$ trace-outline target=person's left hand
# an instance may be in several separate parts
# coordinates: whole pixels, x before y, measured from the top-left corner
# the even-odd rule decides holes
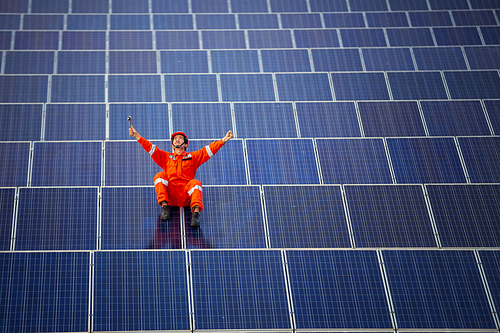
[[[224,143],[225,143],[231,139],[233,138],[233,134],[232,130],[229,130],[226,135],[223,139]]]

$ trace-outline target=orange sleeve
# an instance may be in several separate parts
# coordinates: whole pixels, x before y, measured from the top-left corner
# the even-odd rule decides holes
[[[139,143],[143,148],[145,150],[149,153],[151,157],[156,164],[163,169],[165,169],[165,162],[167,159],[168,153],[156,147],[156,146],[146,139],[145,139],[141,136],[138,140]]]
[[[196,163],[198,167],[200,166],[207,161],[214,155],[224,146],[224,142],[221,140],[220,140],[212,142],[210,145],[204,147],[196,152]]]

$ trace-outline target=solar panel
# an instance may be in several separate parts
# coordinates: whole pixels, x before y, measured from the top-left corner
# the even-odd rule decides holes
[[[112,4],[112,13],[148,13],[148,0],[137,0],[133,1],[114,1]]]
[[[31,186],[100,186],[101,182],[101,168],[102,142],[34,142],[33,165],[31,181]]]
[[[250,1],[252,2],[245,0],[232,0],[231,3],[231,11],[232,13],[255,12],[268,12],[268,8],[267,1],[265,0],[260,0]],[[241,20],[240,23],[241,25]]]
[[[97,232],[98,198],[97,187],[81,187],[69,188],[57,187],[53,188],[47,187],[19,188],[19,196],[15,240],[15,251],[54,250],[97,250]]]
[[[161,251],[157,252],[145,251],[128,251],[126,252],[96,252],[94,259],[94,290],[95,296],[93,300],[93,330],[98,331],[167,330],[190,330],[190,324],[186,261],[186,254],[182,251]]]
[[[28,30],[62,30],[64,26],[64,15],[34,15],[28,14],[23,16],[23,29]]]
[[[238,31],[234,30],[232,31],[203,31],[202,33],[203,49],[246,49],[245,35],[243,31]]]
[[[108,13],[109,11],[109,3],[98,0],[72,0],[72,13]]]
[[[64,50],[106,50],[106,32],[102,31],[63,31],[62,48]]]
[[[396,100],[434,99],[446,99],[448,98],[440,72],[389,72],[387,74],[393,97]]]
[[[489,10],[488,11],[484,10],[483,11],[477,10],[479,11],[453,11],[452,13],[454,21],[457,26],[476,26],[497,25],[493,11]]]
[[[383,29],[341,29],[340,33],[342,41],[344,47],[387,47]]]
[[[238,137],[243,138],[297,138],[297,131],[292,103],[234,103],[235,122],[238,133]]]
[[[152,35],[150,31],[109,31],[109,50],[122,50],[145,49],[152,49]],[[158,43],[156,47],[159,47]]]
[[[288,271],[296,325],[297,329],[316,329],[341,328],[350,329],[377,328],[393,328],[390,317],[376,251],[304,251],[286,251]]]
[[[42,104],[30,104],[16,105],[2,104],[0,107],[0,141],[35,141],[40,140],[41,136],[42,118]]]
[[[293,45],[291,37],[291,30],[248,30],[248,37],[250,48],[261,48],[259,49],[268,48],[293,48]]]
[[[392,179],[383,142],[381,139],[317,139],[318,156],[321,167],[323,180],[325,184],[369,184],[392,183]]]
[[[332,97],[328,75],[325,73],[306,73],[302,74],[298,73],[299,74],[276,74],[276,80],[278,91],[280,101],[331,101]]]
[[[156,31],[156,43],[157,49],[198,49],[200,48],[197,31]]]
[[[400,251],[383,251],[384,262],[393,304],[399,328],[418,329],[436,328],[459,329],[491,329],[495,326],[473,251],[408,251],[402,250]]]
[[[387,143],[397,183],[403,184],[408,183],[465,183],[465,177],[455,144],[453,138],[435,138],[388,138]]]
[[[383,73],[368,73],[331,73],[336,100],[390,100],[385,79]]]
[[[278,18],[277,14],[239,14],[238,17],[239,25],[240,29],[278,29],[279,27]],[[266,8],[264,12],[267,12],[267,3]],[[248,2],[250,4],[254,2]]]
[[[363,69],[360,56],[358,49],[312,49],[311,51],[314,64],[315,71],[362,71]]]
[[[403,101],[401,102],[360,102],[358,105],[360,115],[364,130],[365,136],[370,137],[422,136],[425,136],[425,133],[417,103]]]
[[[228,130],[232,129],[231,108],[230,103],[210,103],[188,104],[172,104],[172,122],[173,132],[181,130],[188,135],[189,139],[218,139],[224,137]],[[208,122],[201,127],[200,124],[196,119],[212,119],[217,121]]]
[[[161,69],[162,73],[208,73],[208,60],[206,51],[161,51]]]
[[[16,192],[16,188],[0,188],[0,251],[10,251],[11,247],[11,233],[14,226],[13,222],[14,206],[14,201]],[[2,280],[2,287],[4,284]]]
[[[388,10],[387,6],[387,2],[383,0],[350,0],[350,6],[352,11],[386,11]]]
[[[479,101],[421,101],[421,106],[429,133],[429,135],[438,136],[476,135],[489,135],[490,131],[481,105]]]
[[[68,8],[69,6],[67,1],[61,0],[57,1],[43,0],[32,0],[31,11],[34,13],[66,13],[68,12]]]
[[[340,47],[339,42],[338,35],[336,30],[313,30],[309,29],[307,30],[294,30],[294,36],[296,45],[298,48],[329,47]]]
[[[480,30],[484,41],[486,45],[499,44],[500,44],[500,27],[480,27]]]
[[[168,109],[168,104],[109,104],[109,139],[114,140],[135,140],[129,134],[128,130],[129,124],[127,120],[128,115],[132,117],[132,124],[137,131],[143,136],[148,139],[169,139],[169,134]]]
[[[260,72],[259,64],[258,51],[256,50],[215,50],[211,51],[211,57],[212,71],[216,73],[237,73],[256,72]]]
[[[375,48],[371,49],[362,49],[363,57],[367,71],[402,71],[406,70],[411,71],[415,70],[411,54],[409,48]]]
[[[369,27],[408,27],[409,25],[408,20],[404,12],[389,12],[387,13],[375,12],[373,13],[366,13],[366,17],[367,21]]]
[[[389,0],[390,9],[393,11],[397,11],[416,10],[428,10],[428,8],[426,0],[416,0],[418,1],[412,0]]]
[[[223,101],[275,101],[275,96],[274,92],[273,79],[271,74],[220,74],[220,82]]]
[[[348,11],[348,9],[345,1],[341,0],[335,0],[324,2],[326,1],[320,0],[309,0],[312,12],[337,12]]]
[[[493,0],[480,0],[482,1],[474,0],[470,0],[472,9],[490,9],[497,8],[499,7],[497,2]]]
[[[195,14],[196,26],[197,29],[236,29],[236,22],[235,15],[231,14]]]
[[[218,100],[217,84],[216,75],[164,75],[165,87],[165,97],[167,102],[217,102]]]
[[[251,184],[319,184],[318,173],[312,140],[308,139],[266,140],[261,140],[247,139],[246,144]],[[265,159],[261,159],[262,152],[272,152],[267,154]]]
[[[494,132],[497,136],[500,132],[500,101],[498,100],[486,100],[485,99],[484,104],[487,110],[488,115]]]
[[[178,14],[174,15],[153,15],[154,30],[174,30],[193,29],[193,19],[192,15],[181,15]],[[170,2],[165,2],[168,3]]]
[[[498,268],[500,264],[500,255],[499,251],[479,251],[479,254],[484,272],[493,301],[493,302],[497,308],[500,300],[500,281],[498,273]]]
[[[451,185],[426,185],[427,190],[435,222],[441,243],[442,247],[499,247],[499,243],[500,236],[496,221],[500,215],[500,207],[498,203],[500,198],[500,189],[499,185],[489,185],[485,184],[477,185]]]
[[[14,49],[19,50],[58,50],[58,44],[59,32],[55,31],[16,31],[15,36],[15,42]]]
[[[12,32],[8,31],[0,31],[0,49],[5,50],[10,50],[11,48],[11,44]]]
[[[0,279],[2,287],[2,292],[0,310],[2,314],[2,326],[7,330],[12,330],[17,332],[36,331],[42,332],[57,331],[61,332],[78,331],[83,332],[89,330],[89,291],[90,287],[89,270],[90,256],[88,252],[39,252],[37,253],[0,253]]]
[[[168,1],[158,0],[152,0],[152,12],[155,13],[188,13],[188,2],[184,0],[172,0]]]
[[[262,50],[261,53],[263,68],[264,72],[310,72],[311,69],[308,52],[307,50]]]
[[[109,102],[162,102],[161,85],[161,79],[160,75],[108,75],[108,96]],[[165,84],[167,84],[167,77],[165,77]]]
[[[90,140],[104,140],[106,137],[106,108],[104,104],[47,104],[46,108],[45,121],[44,140],[51,141]]]
[[[139,73],[157,73],[156,51],[109,51],[109,74]]]
[[[308,12],[306,0],[270,0],[270,2],[271,8],[273,12]]]
[[[4,187],[17,186],[26,186],[28,179],[28,172],[30,156],[30,142],[4,142],[0,144],[0,151],[2,155],[2,159],[0,165],[3,171],[0,177],[0,186]]]
[[[391,47],[412,46],[434,46],[434,41],[431,32],[429,28],[390,28],[386,30],[387,37]]]
[[[413,27],[418,27],[439,26],[452,26],[453,24],[451,20],[451,17],[448,11],[427,11],[423,12],[410,12],[408,13],[411,23]]]
[[[433,32],[438,46],[451,45],[480,45],[482,44],[476,28],[477,27],[464,27],[442,28],[438,27],[433,29]]]
[[[27,13],[28,11],[28,0],[18,0],[20,1],[14,0],[6,0],[8,1],[3,1],[0,5],[0,12],[5,13]]]
[[[269,235],[269,240],[271,248],[347,248],[351,247],[349,234],[340,186],[268,186],[263,186]]]
[[[301,137],[357,137],[361,136],[354,103],[346,102],[326,102],[322,103],[318,102],[316,103],[296,103],[297,117],[300,129]]]
[[[204,195],[203,200],[204,209],[200,215],[201,221],[201,228],[191,228],[187,224],[191,219],[191,215],[188,208],[185,209],[186,215],[186,226],[185,232],[186,240],[186,247],[189,249],[201,249],[205,248],[214,249],[233,249],[242,248],[246,249],[259,248],[266,248],[266,240],[260,186],[204,186],[203,191]]]
[[[471,183],[496,183],[500,182],[500,166],[498,162],[500,158],[500,141],[498,137],[460,137],[458,140],[463,157],[470,179]]]
[[[345,191],[352,227],[354,240],[357,247],[436,247],[436,242],[421,185],[345,185]]]
[[[466,70],[467,67],[461,48],[457,47],[425,47],[421,48],[413,48],[414,57],[419,70]]]
[[[498,60],[500,57],[500,46],[487,46],[483,47],[464,47],[465,51],[471,69],[496,69],[500,68],[500,61]]]
[[[322,28],[321,19],[319,13],[297,14],[281,14],[281,18],[282,26],[285,29],[290,28],[294,29],[295,28]]]
[[[58,51],[57,70],[57,74],[105,74],[106,66],[106,53],[103,51],[92,51],[88,52],[82,51]]]
[[[469,9],[468,1],[466,0],[429,0],[430,7],[434,10],[442,10],[461,9]]]
[[[52,75],[51,94],[51,102],[56,103],[61,103],[92,102],[101,103],[105,102],[105,75],[74,75],[70,76],[64,75]],[[76,87],[72,89],[68,89],[68,87]],[[110,88],[110,97],[112,91]],[[110,76],[110,82],[112,80]]]
[[[45,103],[47,100],[48,76],[44,75],[30,76],[5,76],[3,74],[0,78],[0,103]]]
[[[366,27],[366,25],[362,13],[324,13],[323,16],[326,28],[362,28]]]
[[[20,25],[20,15],[0,15],[0,29],[5,30],[14,30],[19,29]]]
[[[500,78],[497,71],[456,71],[454,72],[445,72],[444,74],[450,94],[452,99],[487,99],[500,98]]]
[[[226,0],[191,0],[192,4],[192,12],[195,13],[227,13],[228,11],[228,4]]]
[[[150,30],[150,15],[110,15],[110,30]]]
[[[198,330],[209,329],[282,329],[291,328],[286,292],[281,251],[241,251],[191,251],[191,266],[193,290],[193,296],[194,328]]]

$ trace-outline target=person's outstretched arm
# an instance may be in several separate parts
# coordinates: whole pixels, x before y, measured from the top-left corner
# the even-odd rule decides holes
[[[133,126],[130,126],[129,131],[129,135],[135,138],[144,149],[148,152],[155,163],[162,168],[166,167],[164,166],[166,159],[166,152],[165,152],[158,148],[149,141],[144,138],[135,130]]]

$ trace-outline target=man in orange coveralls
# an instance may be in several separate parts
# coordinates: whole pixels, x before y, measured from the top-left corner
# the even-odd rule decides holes
[[[155,188],[158,202],[162,207],[161,220],[168,221],[170,218],[170,206],[184,207],[189,205],[192,212],[191,227],[199,227],[200,221],[199,213],[203,210],[202,193],[202,185],[200,181],[195,178],[197,168],[207,161],[229,140],[234,136],[230,129],[223,139],[213,142],[209,145],[197,151],[187,153],[188,141],[187,135],[182,132],[176,132],[171,135],[171,142],[174,153],[166,152],[159,149],[149,141],[145,139],[130,125],[129,131],[129,135],[135,138],[150,155],[155,163],[164,170],[158,173],[154,178]]]

